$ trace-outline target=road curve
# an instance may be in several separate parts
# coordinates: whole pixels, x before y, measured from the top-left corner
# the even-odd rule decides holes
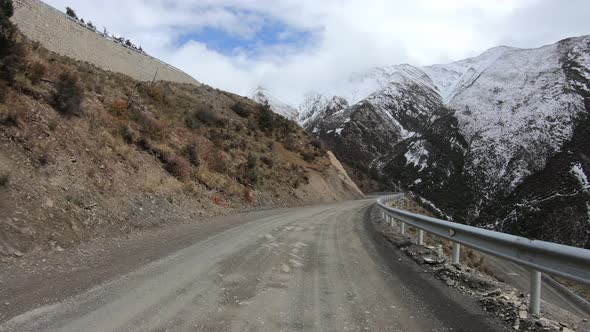
[[[23,280],[18,288],[7,289],[4,296],[14,296],[16,310],[0,326],[0,331],[60,330],[67,331],[370,331],[501,331],[501,326],[482,312],[474,301],[455,293],[404,256],[392,250],[372,232],[371,225],[366,219],[373,200],[363,200],[291,209],[284,209],[235,216],[232,222],[220,220],[201,225],[198,232],[184,232],[175,236],[177,246],[170,250],[165,241],[151,243],[150,252],[166,251],[162,256],[117,275],[104,274],[105,280],[91,279],[108,267],[89,268],[77,275],[65,275],[62,283],[51,285]],[[144,252],[125,252],[127,262],[142,261]],[[78,293],[66,298],[59,298],[68,289],[78,289],[78,285],[86,285]],[[55,298],[57,302],[34,308],[34,304],[52,302],[39,297]]]

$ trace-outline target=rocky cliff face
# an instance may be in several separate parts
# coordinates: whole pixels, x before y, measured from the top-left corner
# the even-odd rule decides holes
[[[350,78],[350,90],[343,95],[316,94],[307,99],[299,109],[302,126],[325,142],[335,152],[339,159],[377,180],[388,189],[406,189],[418,193],[425,203],[443,215],[461,222],[482,225],[531,237],[588,247],[590,243],[590,208],[587,176],[590,172],[588,141],[589,121],[590,35],[566,40],[536,49],[520,49],[501,46],[491,49],[476,57],[448,64],[423,67],[404,65],[377,68]]]

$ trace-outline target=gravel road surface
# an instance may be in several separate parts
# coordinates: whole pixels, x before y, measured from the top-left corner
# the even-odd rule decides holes
[[[5,269],[0,275],[0,331],[281,331],[496,331],[505,328],[486,315],[474,301],[451,290],[378,237],[367,220],[373,199],[325,205],[262,211],[215,219],[190,225],[182,225],[144,235],[100,249],[92,248],[106,243],[97,243],[41,260],[35,266]],[[61,269],[43,268],[47,264],[60,265]]]

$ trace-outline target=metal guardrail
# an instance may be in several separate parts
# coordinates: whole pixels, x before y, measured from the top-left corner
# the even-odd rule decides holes
[[[587,284],[590,284],[590,250],[573,247],[544,241],[534,240],[508,234],[433,218],[413,213],[387,206],[388,202],[403,198],[403,193],[380,197],[377,201],[385,219],[393,223],[395,219],[401,223],[400,227],[402,234],[405,233],[405,224],[410,225],[418,229],[418,235],[417,244],[424,245],[424,231],[454,242],[452,259],[453,263],[459,263],[460,251],[460,245],[464,245],[479,251],[520,264],[530,269],[531,273],[530,277],[531,281],[529,311],[534,314],[540,314],[541,272],[559,276]]]

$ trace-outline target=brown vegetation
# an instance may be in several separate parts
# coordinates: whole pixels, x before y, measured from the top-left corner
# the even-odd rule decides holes
[[[318,178],[335,177],[334,182],[342,183],[338,176],[323,171],[331,169],[328,157],[318,156],[309,164],[300,157],[305,153],[317,154],[309,136],[302,130],[287,120],[248,99],[204,86],[163,82],[138,82],[124,75],[103,71],[87,63],[77,62],[47,51],[43,47],[23,41],[24,62],[31,65],[18,69],[12,85],[0,79],[0,88],[5,87],[5,99],[0,105],[0,168],[19,171],[6,172],[1,178],[3,191],[10,191],[1,199],[7,204],[0,204],[0,214],[11,217],[17,213],[19,221],[15,227],[24,230],[11,235],[9,243],[0,241],[0,260],[17,252],[26,252],[36,248],[51,249],[58,245],[65,248],[93,237],[128,232],[136,228],[152,227],[175,220],[198,220],[201,215],[218,213],[253,205],[280,206],[297,204],[342,195],[311,188],[305,191],[300,187],[309,182],[309,172],[315,172]],[[283,149],[283,144],[291,144],[292,152]],[[47,67],[34,69],[36,63]]]
[[[65,71],[59,75],[55,90],[52,95],[52,104],[57,111],[65,115],[71,116],[75,115],[78,116],[82,113],[81,105],[84,95],[84,91],[82,86],[79,82],[79,77],[75,72]]]
[[[33,62],[30,68],[30,79],[32,84],[35,85],[39,84],[42,78],[46,75],[47,71],[47,69],[46,65],[38,61],[34,61],[36,62]]]

